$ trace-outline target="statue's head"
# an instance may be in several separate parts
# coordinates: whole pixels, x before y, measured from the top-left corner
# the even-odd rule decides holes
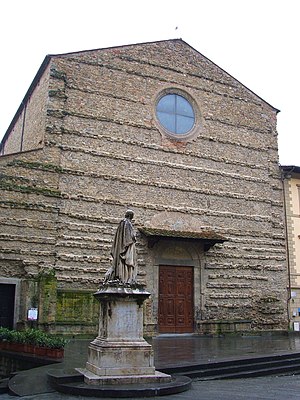
[[[132,210],[128,209],[125,214],[125,218],[133,219],[134,213]]]

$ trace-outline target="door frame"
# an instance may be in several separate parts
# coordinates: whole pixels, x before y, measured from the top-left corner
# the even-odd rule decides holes
[[[15,292],[14,307],[13,326],[14,330],[16,327],[17,323],[20,319],[20,301],[21,295],[20,297],[21,287],[21,280],[16,278],[10,278],[0,277],[0,283],[3,284],[15,285]]]
[[[203,244],[198,241],[179,240],[172,238],[162,238],[152,247],[148,248],[148,262],[149,267],[147,271],[147,277],[148,290],[152,293],[151,300],[152,305],[151,310],[145,319],[145,325],[150,335],[154,335],[159,334],[158,329],[159,279],[159,265],[174,266],[188,266],[193,267],[194,283],[193,306],[194,304],[194,332],[197,332],[200,322],[201,324],[202,315],[205,311],[205,304],[204,300],[205,288],[205,254]]]

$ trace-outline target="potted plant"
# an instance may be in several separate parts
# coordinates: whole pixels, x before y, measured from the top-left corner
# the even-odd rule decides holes
[[[28,329],[24,331],[25,341],[25,352],[30,353],[34,353],[36,342],[37,330],[33,329]]]
[[[55,358],[62,358],[64,354],[64,347],[66,343],[66,341],[64,338],[58,337],[48,337],[46,345],[47,350],[46,354],[48,357]]]
[[[12,336],[12,331],[7,328],[1,327],[0,328],[0,349],[7,349],[8,347],[8,343],[10,343]]]
[[[67,342],[66,338],[52,336],[42,331],[35,329],[28,329],[24,331],[9,330],[9,329],[0,327],[0,349],[21,352],[31,353],[40,356],[46,356],[54,358],[62,358],[64,354],[64,348]]]
[[[12,351],[24,352],[25,348],[25,337],[23,333],[19,331],[12,331],[11,336],[9,340],[10,344],[10,347]]]

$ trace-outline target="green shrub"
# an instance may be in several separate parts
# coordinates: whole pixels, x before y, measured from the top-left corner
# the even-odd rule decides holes
[[[66,339],[65,339],[61,337],[53,337],[55,336],[49,337],[49,335],[46,339],[45,343],[45,347],[49,348],[58,349],[64,348],[64,347],[66,343]]]
[[[13,334],[13,333],[10,329],[2,327],[0,327],[0,341],[11,341]]]
[[[68,341],[64,338],[50,335],[44,332],[37,329],[28,329],[21,331],[11,330],[7,328],[0,327],[0,341],[6,341],[16,343],[24,343],[33,345],[35,346],[59,349],[63,349]]]

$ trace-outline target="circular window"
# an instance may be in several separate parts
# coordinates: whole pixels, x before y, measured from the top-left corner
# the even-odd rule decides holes
[[[165,130],[172,134],[179,135],[185,135],[189,133],[193,128],[195,123],[195,115],[193,107],[187,99],[181,95],[174,93],[169,93],[160,98],[157,104],[156,109],[156,115],[159,122]]]

